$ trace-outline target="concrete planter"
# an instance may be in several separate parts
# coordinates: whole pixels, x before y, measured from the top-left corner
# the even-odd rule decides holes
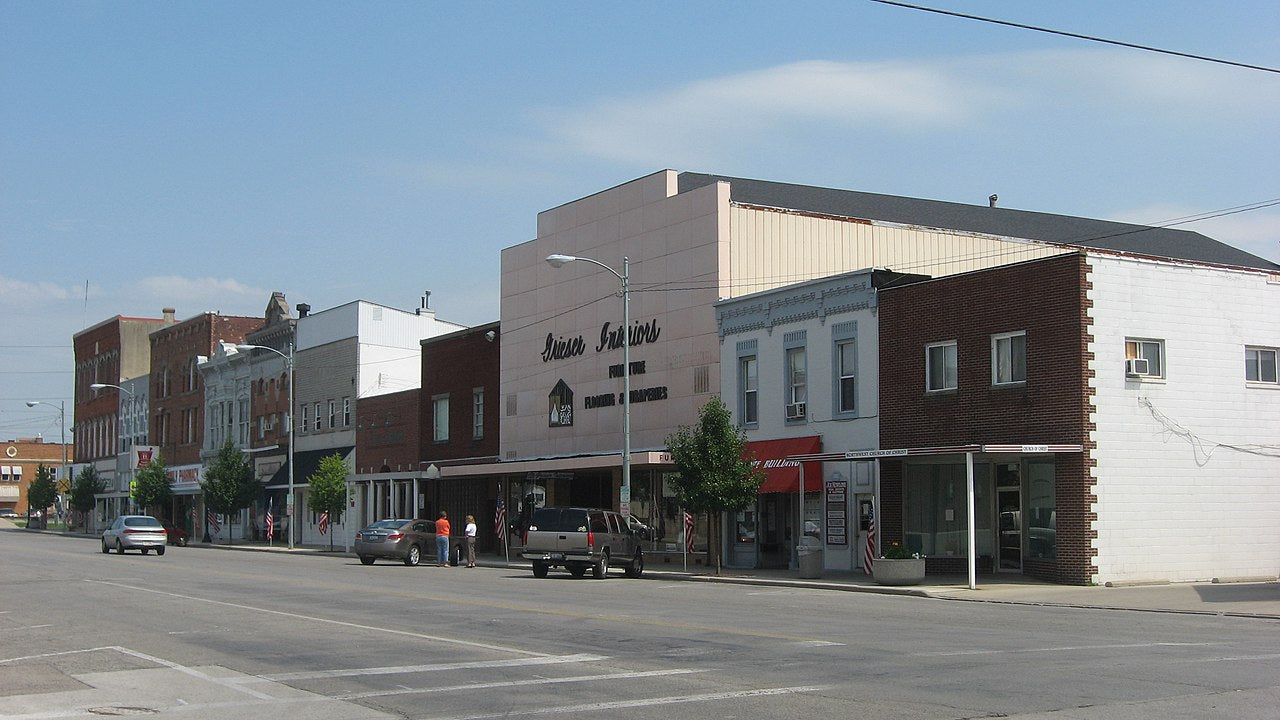
[[[892,559],[884,558],[876,558],[873,563],[873,578],[878,584],[897,586],[920,584],[923,580],[925,575],[925,558]]]

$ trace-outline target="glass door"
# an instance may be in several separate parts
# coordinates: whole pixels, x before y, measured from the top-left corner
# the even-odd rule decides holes
[[[996,565],[996,571],[1020,572],[1022,568],[1022,527],[1020,471],[1018,463],[996,465],[996,497],[998,526],[997,549],[998,555]]]

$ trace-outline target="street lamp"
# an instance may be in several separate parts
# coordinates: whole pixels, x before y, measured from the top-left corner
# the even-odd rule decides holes
[[[60,422],[62,453],[62,462],[60,470],[60,475],[67,476],[67,449],[65,439],[65,401],[60,401],[58,405],[43,401],[26,401],[27,407],[34,407],[38,405],[47,405],[58,409],[60,414]],[[70,489],[70,478],[64,478],[67,484],[68,493]]]
[[[623,369],[624,389],[622,405],[623,417],[622,483],[620,493],[620,511],[625,516],[630,514],[629,509],[631,488],[630,415],[630,352],[629,271],[629,257],[622,257],[622,273],[618,272],[608,265],[591,258],[558,254],[551,254],[545,260],[554,268],[559,268],[568,263],[575,261],[581,261],[596,265],[610,272],[621,281],[621,294],[623,302]]]
[[[286,515],[289,519],[288,536],[288,550],[294,550],[294,452],[295,448],[294,435],[294,348],[293,341],[289,341],[287,354],[269,346],[249,344],[236,344],[237,350],[244,351],[258,349],[270,351],[286,359],[288,372],[288,399],[289,403],[288,420],[288,445],[287,452],[288,474],[288,494],[286,500]]]

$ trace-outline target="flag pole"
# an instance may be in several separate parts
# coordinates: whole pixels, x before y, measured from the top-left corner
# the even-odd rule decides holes
[[[683,569],[687,574],[688,568],[687,564],[688,554],[688,547],[689,543],[688,534],[689,533],[686,512],[681,505],[681,525],[685,536],[684,539],[682,552],[683,558]]]

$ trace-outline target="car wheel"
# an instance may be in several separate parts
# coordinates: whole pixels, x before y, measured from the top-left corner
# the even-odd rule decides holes
[[[549,566],[546,562],[534,561],[532,567],[534,578],[544,578],[548,576]]]
[[[181,547],[186,547],[188,543],[188,537],[179,537],[176,544]]]
[[[124,548],[121,541],[117,538],[115,545],[115,550],[117,554],[124,554]]]
[[[603,553],[592,569],[593,577],[597,579],[601,579],[606,577],[609,564],[609,557],[607,553]]]
[[[101,549],[103,554],[105,554],[109,553],[110,549],[105,540],[102,542],[102,546]]]
[[[372,565],[376,559],[374,557],[365,555],[361,555],[359,558],[361,563],[365,565]]]
[[[411,567],[419,565],[421,558],[421,550],[419,546],[415,544],[410,546],[403,560],[404,564]]]
[[[586,566],[580,565],[573,565],[568,568],[571,575],[576,578],[582,578],[586,571]]]
[[[642,550],[637,550],[635,555],[631,562],[626,568],[625,573],[627,577],[633,578],[637,578],[642,575],[644,568],[644,560]]]
[[[162,556],[165,554],[166,550],[165,546],[160,546],[156,548],[156,554]]]

